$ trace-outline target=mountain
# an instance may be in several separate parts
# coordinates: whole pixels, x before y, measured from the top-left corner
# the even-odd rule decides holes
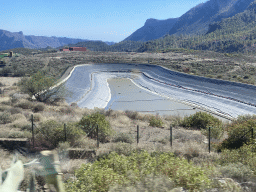
[[[108,42],[97,41],[82,41],[84,42],[79,42],[74,44],[70,44],[66,45],[66,46],[71,47],[85,47],[90,50],[93,51],[106,51],[108,49],[111,44],[112,43]],[[65,46],[60,46],[62,47],[57,47],[60,48],[64,48]],[[110,43],[110,45],[108,44]]]
[[[167,34],[178,19],[177,18],[173,18],[164,20],[160,20],[154,19],[150,18],[152,19],[147,19],[144,25],[144,26],[137,30],[131,35],[124,40],[125,41],[129,40],[132,41],[147,41],[160,38],[161,37]]]
[[[153,51],[164,51],[182,49],[188,50],[193,52],[193,50],[207,50],[216,52],[229,53],[246,53],[244,54],[252,53],[256,54],[256,0],[255,0],[242,12],[238,13],[231,17],[224,18],[220,21],[209,24],[208,30],[205,34],[193,35],[194,36],[184,35],[168,35],[162,38],[156,39],[155,40],[146,42],[137,49],[138,52]]]
[[[176,35],[183,34],[190,35],[199,34],[203,34],[207,32],[209,24],[213,23],[214,22],[220,21],[225,18],[231,17],[247,9],[248,7],[254,0],[210,0],[208,1],[200,4],[191,9],[180,17],[169,32],[170,36],[172,34],[178,34]]]
[[[139,29],[129,36],[124,41],[128,40],[135,41],[147,41],[157,39],[167,34],[172,35],[172,34],[179,35],[199,35],[207,33],[210,24],[220,21],[223,19],[231,17],[247,9],[248,7],[254,0],[210,0],[206,2],[199,4],[188,11],[178,18],[167,19],[165,20],[149,19],[145,22],[144,26]]]
[[[50,47],[54,48],[69,44],[73,44],[84,41],[89,41],[85,39],[77,39],[62,37],[53,37],[39,36],[27,35],[29,36],[24,35],[22,31],[18,32],[12,32],[4,30],[0,30],[0,51],[2,50],[6,50],[16,48],[30,48],[34,49]],[[113,42],[109,42],[110,44]]]
[[[241,33],[251,32],[251,35],[255,30],[256,26],[255,22],[256,18],[256,0],[250,4],[246,10],[233,16],[233,17],[226,18],[218,22],[211,23],[209,26],[209,28],[206,34],[212,33],[214,32],[221,31],[221,33],[239,33],[241,36]]]

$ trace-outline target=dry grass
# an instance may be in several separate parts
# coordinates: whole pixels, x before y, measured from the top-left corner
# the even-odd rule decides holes
[[[102,109],[82,109],[74,105],[70,106],[66,103],[59,103],[56,105],[44,105],[44,110],[36,113],[33,113],[33,107],[39,102],[32,102],[25,99],[21,99],[15,104],[26,103],[31,107],[26,107],[20,112],[16,113],[14,107],[11,103],[7,104],[11,97],[7,96],[1,101],[6,101],[6,103],[0,103],[0,110],[12,110],[15,112],[11,115],[14,121],[5,125],[0,125],[0,136],[7,137],[15,135],[20,137],[29,136],[30,132],[25,132],[26,128],[21,132],[21,128],[29,125],[30,123],[31,114],[34,115],[34,122],[37,126],[41,122],[48,120],[54,120],[62,123],[73,122],[77,122],[85,115],[89,115],[96,111],[97,111],[105,115],[111,126],[117,133],[127,134],[133,138],[133,143],[112,142],[115,136],[114,135],[110,143],[101,143],[98,149],[96,145],[96,141],[85,136],[77,139],[73,147],[93,150],[96,150],[96,157],[100,157],[113,151],[127,155],[135,149],[144,149],[150,152],[159,151],[172,152],[178,156],[186,158],[199,166],[203,166],[207,162],[213,163],[220,156],[216,152],[212,152],[209,154],[207,146],[203,141],[207,140],[206,136],[202,135],[200,131],[192,130],[188,130],[177,126],[182,117],[176,116],[168,116],[160,117],[164,124],[162,128],[153,127],[149,126],[149,119],[155,115],[143,114],[137,112],[123,111],[106,111]],[[84,163],[92,162],[97,159],[80,159],[72,160],[66,157],[61,158],[61,167],[64,181],[71,177],[73,178],[75,169],[77,169]],[[9,167],[13,156],[7,152],[0,149],[1,157],[1,168],[5,169]],[[25,179],[22,185],[26,186],[29,178],[31,170],[29,169],[25,171]],[[173,128],[173,137],[172,148],[170,145],[170,124]],[[31,161],[34,157],[20,157],[24,163]],[[136,142],[137,134],[137,125],[139,125],[140,131],[140,136],[139,143]]]
[[[19,77],[0,77],[0,82],[4,84],[6,88],[12,86],[13,86],[13,84],[18,82],[21,78]]]

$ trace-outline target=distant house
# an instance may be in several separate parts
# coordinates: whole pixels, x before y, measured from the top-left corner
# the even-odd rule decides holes
[[[60,51],[86,51],[86,47],[71,47],[68,49],[60,49]]]

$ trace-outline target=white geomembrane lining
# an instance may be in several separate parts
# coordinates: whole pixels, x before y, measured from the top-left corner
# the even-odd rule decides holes
[[[111,93],[107,81],[110,78],[130,78],[134,84],[143,89],[148,90],[162,96],[192,104],[197,107],[202,107],[218,114],[226,115],[231,118],[246,114],[256,114],[256,107],[228,99],[211,95],[209,95],[187,89],[198,90],[216,94],[221,96],[230,97],[256,104],[254,95],[256,94],[256,89],[254,86],[250,86],[237,83],[231,83],[219,80],[214,80],[208,81],[208,78],[199,77],[195,77],[171,71],[162,67],[150,65],[117,64],[116,64],[95,64],[91,65],[81,65],[76,67],[72,70],[71,74],[65,81],[66,88],[74,92],[73,96],[66,99],[68,103],[77,102],[79,107],[93,109],[94,107],[105,108],[111,99]],[[129,72],[133,69],[138,69],[141,73],[133,74]],[[169,84],[183,86],[183,88],[167,85]],[[128,71],[126,72],[118,72],[116,71]]]

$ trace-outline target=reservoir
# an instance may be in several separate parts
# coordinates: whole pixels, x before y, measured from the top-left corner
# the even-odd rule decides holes
[[[133,83],[130,79],[124,78],[113,78],[107,80],[109,87],[111,91],[111,99],[106,108],[107,109],[117,110],[121,110],[125,111],[126,110],[137,111],[143,113],[147,113],[163,115],[177,115],[181,116],[190,115],[200,111],[199,109],[193,109],[193,107],[173,100],[170,98],[162,97],[147,90],[140,88]]]
[[[193,114],[200,110],[209,112],[228,119],[233,119],[241,115],[256,114],[256,86],[202,77],[172,71],[161,66],[142,64],[86,64],[75,66],[66,76],[61,82],[65,82],[66,89],[74,94],[65,98],[68,104],[75,102],[79,107],[83,108],[94,109],[95,107],[100,108],[118,110],[131,110],[145,113],[177,115],[183,116]]]

